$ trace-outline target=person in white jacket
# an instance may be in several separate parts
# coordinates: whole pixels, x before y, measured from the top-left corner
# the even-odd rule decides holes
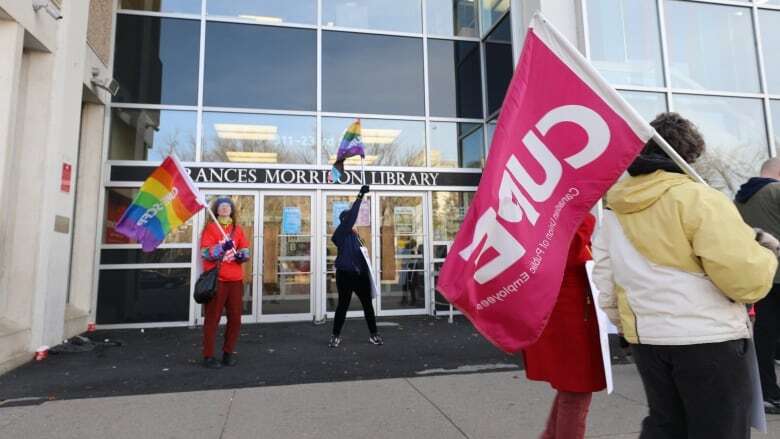
[[[644,385],[650,411],[642,424],[641,439],[663,438],[749,439],[750,435],[749,416],[751,389],[748,372],[751,360],[746,354],[751,334],[745,304],[759,301],[770,290],[777,265],[777,241],[765,234],[758,243],[756,232],[745,224],[732,202],[723,194],[686,176],[670,158],[651,140],[628,170],[630,176],[617,183],[607,194],[603,223],[594,240],[594,281],[600,292],[599,304],[629,343]],[[651,124],[687,162],[692,163],[704,150],[704,141],[692,123],[675,113],[662,113]]]

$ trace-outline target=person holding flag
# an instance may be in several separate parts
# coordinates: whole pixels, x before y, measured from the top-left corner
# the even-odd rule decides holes
[[[602,226],[594,240],[594,282],[599,290],[599,305],[632,346],[632,352],[644,386],[650,412],[643,422],[640,438],[675,438],[746,439],[750,437],[751,416],[752,368],[754,362],[749,320],[745,305],[761,300],[771,288],[777,266],[778,241],[770,236],[757,235],[742,219],[734,204],[721,192],[692,180],[655,141],[651,141],[628,169],[629,176],[618,183],[606,194],[607,207]],[[705,142],[692,122],[675,113],[661,113],[651,124],[686,162],[693,163],[705,150]]]
[[[748,438],[750,424],[766,430],[761,402],[751,401],[747,346],[752,346],[745,307],[734,302],[755,302],[769,289],[777,262],[771,252],[761,248],[730,202],[716,191],[667,170],[671,159],[690,176],[699,176],[679,155],[692,160],[702,148],[689,157],[674,150],[692,142],[689,123],[669,118],[663,131],[647,123],[550,22],[538,12],[532,19],[517,66],[504,101],[479,187],[441,269],[437,289],[472,322],[482,335],[505,352],[514,353],[533,345],[542,335],[556,304],[564,276],[570,243],[582,221],[650,141],[668,155],[653,169],[645,167],[607,197],[613,208],[624,209],[604,221],[612,239],[607,253],[614,265],[611,274],[602,277],[607,310],[630,319],[632,308],[638,318],[623,321],[623,329],[634,328],[637,343],[649,343],[636,350],[651,410],[642,438],[669,437]],[[644,267],[658,276],[640,276],[625,266],[634,242],[643,242]],[[670,278],[657,261],[666,256],[679,262]],[[678,292],[671,305],[657,298],[664,287]],[[671,355],[690,367],[673,376]],[[625,282],[645,296],[626,300]],[[630,242],[619,229],[625,224],[634,228]],[[609,362],[605,360],[606,388],[612,389]],[[603,245],[595,261],[605,268]],[[703,301],[684,301],[689,293]],[[699,349],[687,349],[691,343],[702,343]],[[683,291],[681,279],[693,285]],[[667,346],[652,346],[653,341],[663,341]],[[713,349],[708,364],[705,349]],[[680,399],[682,390],[690,400]],[[684,312],[696,314],[688,320]],[[641,305],[627,309],[627,303]]]
[[[222,197],[216,199],[211,208],[211,217],[217,220],[208,222],[202,233],[200,245],[204,271],[208,271],[219,264],[219,269],[216,296],[205,305],[205,316],[203,330],[203,365],[208,368],[217,369],[224,365],[233,367],[237,364],[235,349],[240,331],[243,300],[243,280],[244,276],[242,264],[249,259],[249,245],[245,235],[237,220],[238,216],[234,204],[230,198]],[[214,358],[215,338],[223,310],[227,312],[227,326],[225,331],[221,363]]]
[[[330,239],[336,246],[338,251],[335,263],[338,294],[338,301],[329,346],[333,348],[338,347],[342,340],[340,334],[344,324],[353,292],[357,295],[362,305],[366,322],[370,333],[369,342],[376,345],[383,345],[383,339],[378,333],[372,302],[372,295],[373,281],[369,264],[363,251],[364,246],[357,232],[353,229],[358,217],[361,203],[365,194],[369,192],[369,186],[365,185],[361,187],[356,200],[349,209],[340,213],[338,226]]]

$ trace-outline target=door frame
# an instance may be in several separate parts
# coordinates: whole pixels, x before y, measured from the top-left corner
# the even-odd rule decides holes
[[[264,243],[264,234],[258,231],[256,249],[258,249],[255,259],[257,263],[256,279],[257,285],[257,297],[255,313],[257,323],[311,320],[315,313],[315,294],[318,274],[317,261],[317,242],[310,243],[310,268],[309,311],[305,313],[275,314],[262,314],[262,269],[264,261],[263,247]],[[317,237],[318,227],[315,214],[318,210],[317,197],[316,191],[310,189],[306,190],[267,190],[257,191],[259,207],[256,223],[259,227],[264,224],[265,202],[265,196],[282,196],[309,197],[310,201],[310,225],[311,241]]]
[[[424,284],[423,292],[425,296],[422,300],[425,307],[408,309],[382,309],[381,303],[381,263],[380,256],[382,251],[375,251],[371,261],[374,266],[378,279],[375,279],[380,295],[376,301],[377,315],[386,316],[426,315],[431,313],[429,273],[428,268],[430,263],[432,247],[430,240],[432,226],[429,213],[430,199],[430,191],[381,191],[376,193],[375,202],[376,207],[372,220],[372,236],[374,248],[379,250],[381,245],[380,228],[381,214],[379,210],[382,198],[393,197],[419,197],[422,203],[422,243],[417,244],[424,246],[423,274]]]

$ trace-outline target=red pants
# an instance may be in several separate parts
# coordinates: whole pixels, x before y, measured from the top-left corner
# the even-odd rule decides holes
[[[218,281],[217,292],[216,296],[209,302],[205,306],[205,319],[203,329],[203,357],[213,357],[214,353],[215,341],[223,309],[226,309],[227,319],[227,325],[225,333],[225,339],[222,352],[233,353],[239,336],[241,322],[242,308],[243,282],[239,281],[226,282]]]
[[[546,428],[540,439],[580,439],[584,438],[586,429],[586,420],[592,397],[592,393],[579,393],[558,391],[550,412]]]

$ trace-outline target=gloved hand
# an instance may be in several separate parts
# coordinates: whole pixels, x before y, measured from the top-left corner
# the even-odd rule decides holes
[[[369,192],[369,186],[367,185],[363,185],[360,190],[359,192],[359,196],[362,197],[367,193]]]
[[[772,251],[776,256],[780,256],[780,241],[769,233],[759,228],[753,228],[756,233],[756,241],[762,246]]]
[[[246,257],[243,253],[239,252],[235,254],[235,261],[238,263],[242,263],[246,261],[247,259]]]
[[[233,248],[234,248],[234,242],[231,240],[226,240],[222,245],[222,249],[226,252]]]

